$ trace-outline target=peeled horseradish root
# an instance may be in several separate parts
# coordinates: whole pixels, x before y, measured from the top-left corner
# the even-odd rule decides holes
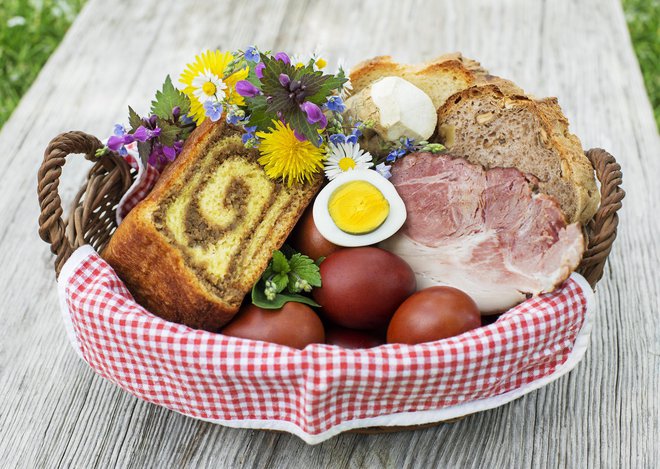
[[[365,181],[354,181],[343,184],[331,194],[328,204],[328,211],[336,226],[346,233],[358,235],[365,234],[372,232],[383,224],[387,217],[390,209],[389,202],[375,186]]]

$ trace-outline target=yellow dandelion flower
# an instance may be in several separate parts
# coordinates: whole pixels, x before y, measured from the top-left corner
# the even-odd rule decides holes
[[[290,126],[278,121],[273,121],[275,128],[270,128],[268,132],[257,132],[256,136],[262,139],[259,148],[261,156],[258,161],[264,168],[268,176],[273,179],[282,178],[289,187],[294,183],[311,182],[314,174],[319,173],[323,168],[323,163],[325,156],[324,151],[310,142],[298,140]]]
[[[208,101],[215,103],[224,101],[230,104],[243,105],[245,100],[235,90],[235,86],[238,81],[246,78],[249,70],[245,68],[225,77],[227,67],[234,57],[231,53],[208,50],[195,57],[195,61],[187,65],[180,77],[180,82],[185,85],[183,91],[189,98],[191,102],[190,114],[198,125],[202,123],[206,117],[204,103]]]

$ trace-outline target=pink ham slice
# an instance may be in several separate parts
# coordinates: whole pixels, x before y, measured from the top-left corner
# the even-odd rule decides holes
[[[463,159],[427,153],[414,153],[398,161],[393,168],[391,181],[397,189],[407,208],[407,221],[396,235],[383,242],[380,246],[404,258],[415,271],[419,289],[435,285],[449,285],[463,290],[475,300],[484,315],[504,311],[532,295],[552,291],[565,280],[580,262],[585,246],[581,227],[577,224],[567,225],[558,203],[552,197],[533,192],[534,179],[513,168],[495,168],[486,170]]]

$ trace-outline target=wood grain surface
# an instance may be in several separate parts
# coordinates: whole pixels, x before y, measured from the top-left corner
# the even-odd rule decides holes
[[[660,218],[655,210],[660,202],[660,142],[618,0],[390,1],[130,1],[91,0],[0,134],[0,467],[315,467],[652,468],[660,465],[660,303]],[[319,45],[332,64],[342,57],[349,64],[377,54],[391,54],[403,61],[417,61],[454,49],[481,61],[491,72],[512,79],[535,96],[557,96],[584,148],[600,146],[615,154],[623,167],[626,193],[619,237],[597,292],[598,308],[589,351],[581,364],[569,375],[508,405],[431,429],[379,435],[345,434],[313,447],[288,434],[230,429],[194,420],[136,399],[95,375],[68,346],[58,307],[51,255],[37,235],[36,174],[46,143],[59,132],[76,129],[107,137],[114,123],[125,121],[127,103],[144,112],[166,73],[176,77],[193,54],[209,46],[229,50],[250,44],[302,53]],[[86,164],[81,158],[67,164],[61,189],[64,199],[70,199],[84,178]]]

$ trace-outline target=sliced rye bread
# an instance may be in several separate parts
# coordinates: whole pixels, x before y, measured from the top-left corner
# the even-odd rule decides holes
[[[596,212],[600,198],[595,181],[593,168],[584,153],[579,139],[568,131],[568,123],[559,106],[556,98],[534,99],[523,95],[511,93],[512,89],[494,84],[484,84],[471,87],[452,95],[438,111],[438,125],[437,140],[451,150],[453,154],[488,168],[497,167],[514,167],[539,179],[539,190],[556,198],[569,222],[587,222]]]
[[[400,64],[395,62],[391,56],[379,56],[359,63],[349,72],[354,95],[371,84],[384,77],[391,76],[398,76],[410,82],[429,95],[436,109],[440,108],[451,95],[477,84],[486,83],[497,83],[509,93],[519,93],[523,95],[523,91],[511,82],[489,74],[478,62],[464,57],[459,53],[452,53],[443,55],[429,61],[419,64]]]

